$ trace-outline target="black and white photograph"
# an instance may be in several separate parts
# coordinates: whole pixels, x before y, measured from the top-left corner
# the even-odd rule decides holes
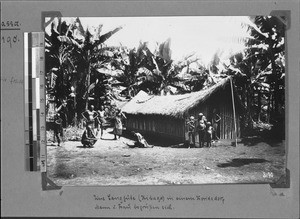
[[[61,17],[45,19],[45,56],[47,149],[47,175],[58,186],[103,186],[148,185],[249,184],[284,184],[286,179],[285,104],[285,44],[286,18],[277,16],[159,16],[155,17]]]

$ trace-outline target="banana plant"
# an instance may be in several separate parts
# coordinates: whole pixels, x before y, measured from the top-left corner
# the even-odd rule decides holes
[[[284,74],[285,76],[284,49],[285,25],[280,18],[272,16],[258,16],[254,17],[250,17],[249,23],[244,23],[243,26],[247,28],[250,36],[242,40],[247,48],[244,51],[234,55],[230,59],[230,65],[227,66],[228,74],[234,75],[235,84],[236,86],[242,101],[245,105],[247,110],[247,116],[246,120],[248,123],[259,122],[263,117],[266,122],[274,121],[279,116],[280,106],[284,107]]]
[[[105,86],[106,77],[104,77],[95,70],[102,66],[103,66],[112,59],[111,54],[108,49],[104,44],[106,40],[122,29],[122,27],[118,27],[106,33],[102,34],[102,25],[99,25],[91,34],[91,28],[84,29],[79,17],[70,22],[66,22],[63,18],[58,18],[48,24],[51,26],[45,37],[46,45],[46,69],[48,81],[47,92],[56,95],[56,100],[61,99],[69,99],[74,100],[71,109],[76,111],[79,116],[81,112],[88,107],[88,101],[91,95],[96,96],[96,99],[106,95],[106,91],[100,92],[93,92],[103,89]]]
[[[185,81],[180,76],[181,71],[188,65],[187,62],[175,63],[172,59],[171,42],[170,38],[163,42],[159,44],[157,50],[152,54],[151,52],[150,56],[152,60],[153,66],[151,70],[152,74],[151,80],[148,80],[148,89],[152,91],[153,94],[164,95],[169,93],[173,93],[184,92],[185,87],[183,82]],[[172,87],[175,91],[171,92]]]
[[[152,71],[151,71],[154,67],[152,61],[152,54],[149,49],[146,42],[140,42],[139,48],[130,50],[125,47],[120,47],[118,52],[114,54],[118,57],[112,61],[111,64],[114,69],[113,73],[111,75],[113,78],[112,87],[117,88],[123,88],[120,94],[129,99],[136,95],[143,87],[144,82],[148,80],[152,80]]]
[[[72,78],[72,74],[75,70],[74,61],[71,55],[72,51],[75,48],[68,43],[60,41],[59,39],[67,34],[70,27],[66,22],[62,22],[60,18],[52,22],[51,25],[50,31],[45,33],[45,50],[46,64],[45,62],[46,78],[47,93],[54,95],[57,102],[63,99],[67,99],[67,98],[71,91],[70,89],[70,85]]]
[[[76,94],[77,100],[84,101],[85,103],[84,109],[88,108],[89,99],[94,89],[96,88],[99,90],[106,78],[98,74],[97,69],[101,67],[105,66],[106,63],[111,61],[111,54],[108,49],[104,44],[106,40],[107,40],[120,30],[122,29],[122,27],[118,27],[106,33],[102,34],[102,25],[100,25],[94,29],[94,34],[91,33],[92,30],[88,28],[84,29],[80,19],[76,18],[73,24],[71,24],[67,34],[58,37],[58,40],[73,46],[74,48],[72,55],[76,61],[75,62],[79,76],[77,79],[77,85],[76,87],[78,90]],[[96,95],[96,98],[99,98],[99,95]]]
[[[259,71],[256,72],[256,79],[260,79],[263,78],[266,83],[270,84],[274,99],[274,112],[275,116],[279,116],[280,106],[284,104],[281,103],[284,95],[284,81],[282,75],[285,73],[284,66],[280,64],[283,56],[284,58],[285,50],[284,52],[285,44],[285,25],[284,18],[280,17],[272,16],[258,16],[251,18],[252,22],[253,23],[248,25],[248,29],[253,39],[246,40],[247,51],[248,49],[247,59],[254,59],[256,64],[258,64]],[[270,74],[266,74],[269,70]],[[257,80],[252,81],[257,83]]]

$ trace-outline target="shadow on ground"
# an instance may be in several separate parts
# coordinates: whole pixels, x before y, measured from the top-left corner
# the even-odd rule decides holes
[[[101,140],[108,141],[116,141],[116,139],[112,138],[101,138]]]
[[[80,146],[76,146],[76,148],[79,148],[90,149],[94,147],[85,147],[81,145]]]
[[[217,165],[217,166],[221,168],[232,167],[239,167],[253,163],[261,163],[270,162],[264,159],[254,158],[234,158],[236,159],[232,159],[232,161],[227,163],[221,163]]]

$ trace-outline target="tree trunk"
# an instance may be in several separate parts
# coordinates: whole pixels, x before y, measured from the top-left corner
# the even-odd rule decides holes
[[[261,106],[261,93],[258,89],[258,95],[257,99],[258,103],[257,111],[258,119],[256,120],[260,121]]]
[[[89,92],[88,90],[90,85],[90,52],[88,49],[87,53],[87,57],[88,65],[87,69],[86,84],[86,101],[85,110],[89,109],[88,108],[88,104]]]
[[[276,118],[279,114],[279,100],[280,102],[279,95],[279,87],[277,71],[277,67],[275,61],[273,50],[273,44],[269,44],[269,52],[271,63],[272,69],[272,73],[274,77],[274,110],[274,115]]]
[[[252,115],[251,117],[252,111],[252,107],[251,107],[253,103],[252,104],[253,97],[251,91],[250,85],[248,85],[247,92],[246,91],[247,95],[247,104],[246,109],[247,107],[246,111],[247,109],[247,125],[249,128],[249,124],[251,128],[252,124]]]
[[[78,127],[77,126],[78,122],[77,121],[77,106],[76,95],[77,97],[76,87],[74,91],[74,96],[73,101],[74,107],[73,111],[74,109],[74,115],[73,122],[74,126]]]
[[[270,119],[271,109],[272,105],[271,107],[272,100],[271,102],[272,98],[271,91],[269,94],[268,104],[267,117],[267,122],[270,123]]]

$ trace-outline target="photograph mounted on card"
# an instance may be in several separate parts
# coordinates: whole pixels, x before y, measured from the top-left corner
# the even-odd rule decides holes
[[[285,95],[286,32],[288,20],[286,16],[184,16],[144,17],[45,17],[45,96],[47,177],[58,186],[162,185],[227,184],[257,183],[287,185],[285,130]]]

